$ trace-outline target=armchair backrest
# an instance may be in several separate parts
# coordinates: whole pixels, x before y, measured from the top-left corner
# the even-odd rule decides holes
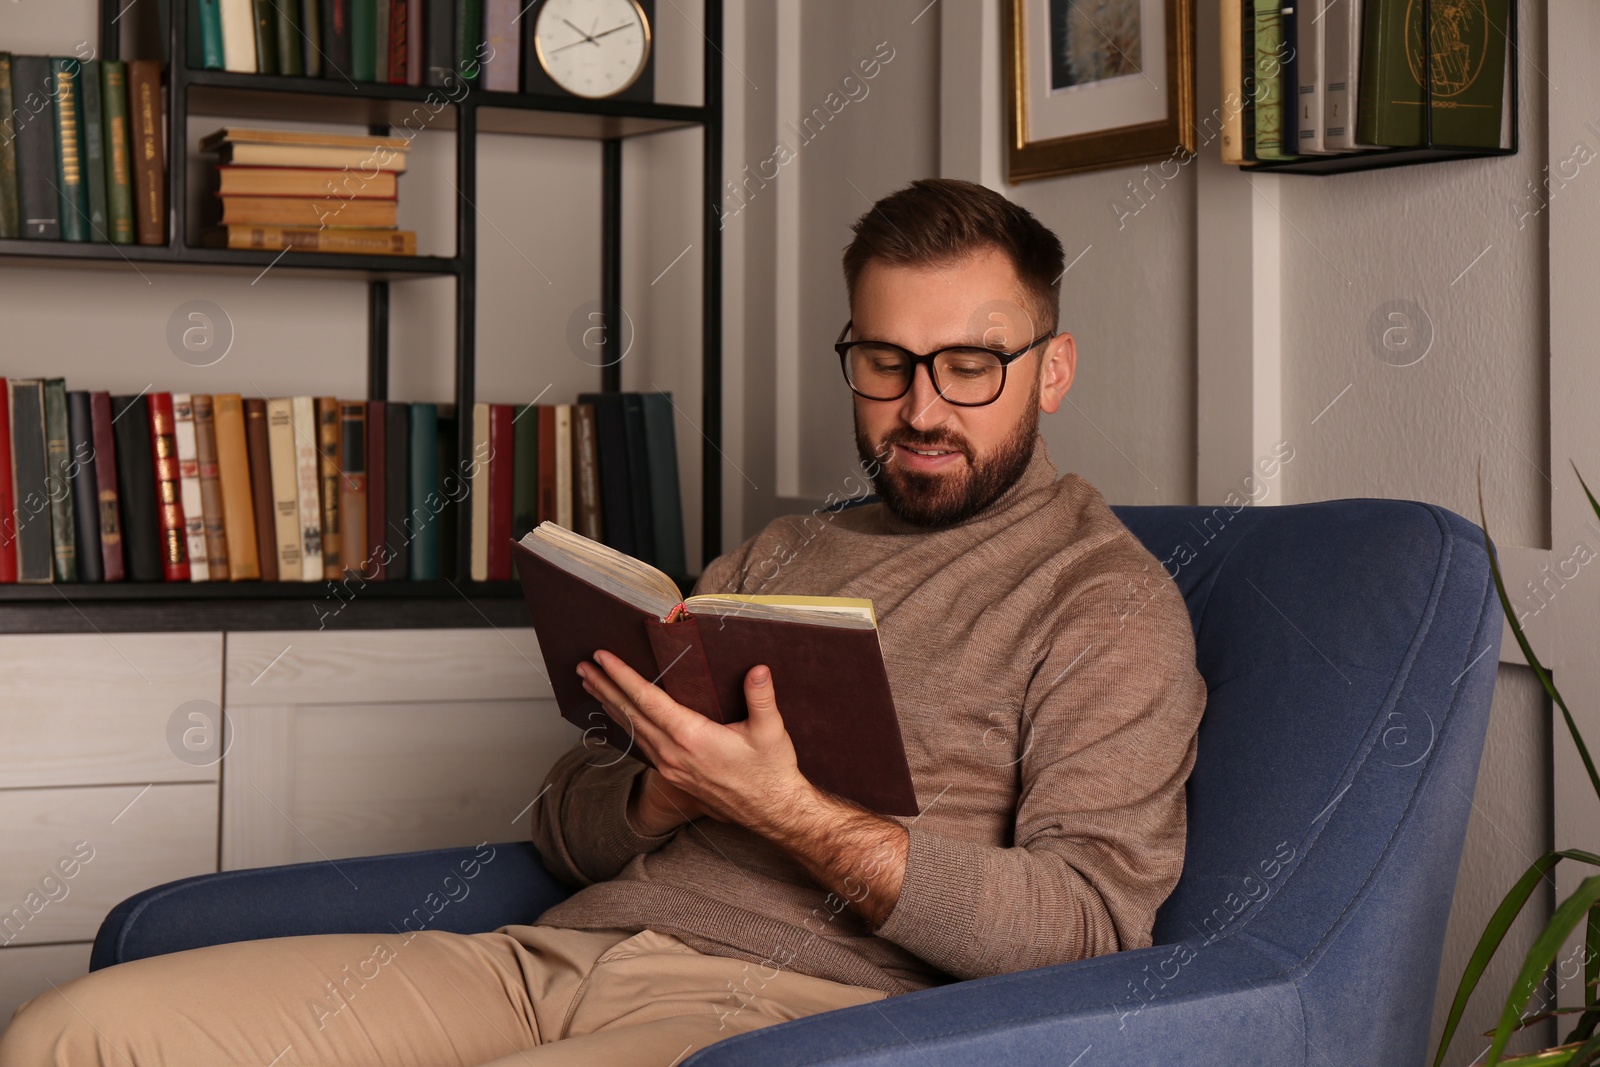
[[[1439,506],[1395,500],[1354,499],[1264,508],[1120,506],[1113,509],[1173,576],[1189,607],[1208,698],[1188,794],[1188,847],[1181,881],[1156,918],[1155,944],[1187,944],[1182,962],[1224,938],[1241,938],[1282,963],[1301,991],[1307,1041],[1357,1063],[1351,1028],[1368,1031],[1358,1045],[1383,1050],[1384,1062],[1420,1062],[1498,661],[1502,622],[1480,528]],[[1386,1058],[1409,1048],[1413,1058]]]

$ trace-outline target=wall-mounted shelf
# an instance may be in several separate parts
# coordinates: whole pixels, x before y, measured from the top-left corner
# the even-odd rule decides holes
[[[1436,142],[1433,132],[1433,107],[1432,64],[1426,53],[1420,66],[1424,73],[1422,86],[1423,114],[1422,144],[1417,146],[1378,148],[1357,152],[1303,157],[1292,161],[1245,163],[1240,170],[1329,175],[1427,163],[1515,155],[1518,149],[1518,98],[1517,0],[1507,0],[1506,56],[1504,74],[1507,84],[1505,121],[1510,142],[1504,147],[1459,146]],[[1432,2],[1419,3],[1421,18],[1421,40],[1431,43]]]

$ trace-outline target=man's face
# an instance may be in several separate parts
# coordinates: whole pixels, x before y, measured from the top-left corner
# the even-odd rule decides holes
[[[873,486],[888,507],[907,522],[930,527],[957,524],[982,510],[1017,480],[1031,456],[1040,411],[1056,412],[1075,372],[1075,344],[1070,334],[1059,333],[1009,365],[1003,391],[993,403],[975,408],[951,404],[938,395],[925,367],[917,368],[908,394],[895,401],[875,401],[853,395],[857,448],[864,466],[877,472]],[[887,340],[919,354],[954,345],[974,345],[1015,351],[1047,330],[1028,313],[1014,268],[1003,252],[989,250],[940,267],[905,267],[869,260],[856,281],[851,339]]]

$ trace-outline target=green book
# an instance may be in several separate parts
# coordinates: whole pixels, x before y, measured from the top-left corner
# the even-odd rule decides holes
[[[309,77],[321,77],[323,73],[323,61],[321,36],[322,20],[320,0],[300,0],[301,28],[304,38],[304,74]]]
[[[482,58],[479,50],[483,42],[482,0],[457,0],[457,75],[467,82],[475,82],[480,79]]]
[[[88,190],[90,241],[103,243],[109,241],[105,155],[105,140],[103,114],[101,60],[89,60],[82,64],[81,77],[83,152],[85,174]]]
[[[224,50],[221,23],[221,0],[192,0],[189,19],[189,65],[209,70],[225,70]]]
[[[376,0],[350,0],[350,39],[352,76],[355,81],[372,82],[376,77]]]
[[[1284,125],[1284,88],[1287,58],[1292,52],[1292,45],[1286,50],[1279,5],[1268,2],[1257,2],[1254,6],[1255,78],[1254,136],[1256,159],[1264,161],[1295,160],[1294,154],[1283,151],[1282,140]]]
[[[64,378],[52,378],[44,381],[44,402],[46,441],[46,482],[50,505],[55,582],[72,582],[78,579],[75,549],[75,521],[70,479],[72,458],[70,453],[68,412]]]
[[[519,540],[538,524],[538,444],[539,430],[537,404],[528,404],[519,408],[513,417],[513,476],[512,537]]]
[[[80,88],[81,62],[74,57],[52,57],[49,64],[56,83],[55,134],[56,156],[56,187],[60,202],[61,240],[83,242],[89,238],[89,205],[84,161]]]
[[[254,29],[257,58],[257,72],[264,74],[282,73],[278,51],[278,16],[274,0],[253,0]]]
[[[108,225],[108,235],[112,243],[131,244],[135,241],[125,62],[107,60],[100,63],[102,115],[104,130],[104,159]]]
[[[0,238],[17,238],[21,236],[18,198],[17,169],[14,123],[14,106],[11,77],[11,57],[9,52],[0,52]]]
[[[278,73],[293,76],[304,75],[303,52],[303,37],[299,0],[275,0],[278,16],[277,24],[278,36]]]
[[[650,488],[650,509],[654,537],[656,566],[672,577],[684,577],[687,571],[681,500],[675,439],[674,409],[668,392],[648,392],[642,394],[645,436],[648,452],[648,473]]]
[[[441,576],[439,514],[443,501],[438,460],[438,411],[436,403],[415,402],[410,405],[410,472],[409,497],[411,506],[406,525],[409,538],[409,576],[415,580],[436,580]]]
[[[1473,5],[1429,0],[1432,53],[1426,66],[1431,75],[1431,108],[1424,108],[1422,4],[1370,1],[1364,9],[1360,91],[1358,100],[1357,137],[1360,142],[1397,147],[1416,147],[1428,143],[1426,117],[1431,111],[1432,145],[1459,147],[1494,148],[1500,147],[1509,11],[1508,0],[1483,0]]]

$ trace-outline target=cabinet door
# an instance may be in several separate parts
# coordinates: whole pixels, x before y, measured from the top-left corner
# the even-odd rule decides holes
[[[0,634],[0,739],[0,788],[130,783],[216,781],[218,764],[180,756],[176,749],[194,722],[188,712],[214,715],[221,698],[222,637],[213,633],[145,634]]]
[[[0,948],[0,1032],[8,1025],[14,1010],[24,1002],[88,972],[91,945],[87,943],[60,945],[46,945]]]
[[[226,708],[235,735],[224,764],[222,867],[229,869],[519,839],[529,835],[530,811],[549,767],[580,735],[557,711],[532,629],[423,631],[301,632],[229,634],[227,647]]]

